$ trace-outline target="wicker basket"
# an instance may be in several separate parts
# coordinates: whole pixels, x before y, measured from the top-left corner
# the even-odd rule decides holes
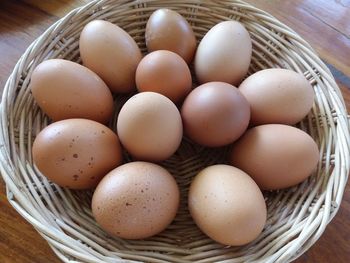
[[[178,1],[139,1],[95,0],[84,6],[74,10],[53,25],[28,48],[17,64],[5,87],[1,107],[1,173],[6,183],[9,202],[47,241],[59,258],[66,262],[126,262],[124,260],[151,262],[288,262],[298,257],[316,242],[338,210],[346,183],[349,170],[349,152],[350,140],[347,113],[342,96],[330,72],[307,43],[292,30],[268,14],[240,1],[202,1],[198,0]],[[289,68],[304,74],[312,84],[316,94],[315,101],[311,113],[297,126],[310,133],[320,147],[320,161],[316,172],[309,179],[297,186],[283,191],[268,192],[264,194],[268,207],[268,221],[262,234],[251,244],[241,247],[225,247],[208,238],[198,230],[189,216],[186,205],[186,194],[191,179],[199,170],[208,165],[226,162],[227,148],[207,149],[184,140],[177,154],[162,164],[175,176],[181,188],[182,202],[176,220],[162,233],[149,239],[131,241],[111,237],[101,230],[92,217],[90,207],[91,191],[71,191],[57,186],[46,180],[33,165],[31,151],[32,142],[38,132],[50,122],[35,104],[28,87],[32,70],[43,60],[57,57],[80,62],[78,44],[79,34],[85,24],[94,19],[106,19],[124,28],[138,43],[142,51],[146,51],[144,37],[145,23],[152,12],[161,7],[168,7],[181,13],[192,25],[198,40],[215,24],[223,20],[238,20],[245,25],[253,40],[253,57],[249,73],[268,67],[278,67]],[[116,97],[116,105],[120,106],[127,97]],[[110,125],[115,126],[117,111]]]

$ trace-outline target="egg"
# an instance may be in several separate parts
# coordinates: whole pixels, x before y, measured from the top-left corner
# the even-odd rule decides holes
[[[139,64],[136,71],[136,85],[139,92],[150,91],[157,92],[169,98],[175,103],[182,101],[185,96],[190,92],[192,85],[192,79],[190,71],[187,64],[180,56],[173,52],[165,50],[159,50],[151,53],[144,57]]]
[[[121,164],[122,160],[121,147],[117,135],[106,126],[94,121],[85,119],[68,119],[53,123],[43,129],[36,137],[33,143],[32,152],[34,162],[39,171],[51,181],[63,187],[74,189],[87,189],[95,187],[102,178],[111,170]]]
[[[92,202],[92,212],[98,224],[107,232],[115,236],[128,239],[137,239],[148,238],[161,232],[171,223],[175,216],[179,205],[180,195],[176,181],[169,172],[160,166],[155,164],[144,162],[131,162],[118,167],[104,177],[97,187],[93,195]]]
[[[117,132],[122,144],[129,153],[138,160],[155,161],[161,161],[166,159],[175,153],[181,142],[183,131],[182,123],[180,114],[174,103],[166,97],[158,93],[152,92],[142,92],[131,97],[122,107],[117,120]]]
[[[233,146],[230,161],[232,165],[248,173],[263,190],[270,190],[281,189],[293,186],[305,180],[315,169],[318,163],[319,157],[319,150],[317,145],[310,135],[301,130],[291,126],[279,124],[266,124],[249,129]]]
[[[246,129],[249,123],[250,111],[249,105],[247,101],[237,88],[229,84],[221,82],[209,82],[196,88],[188,95],[183,104],[181,109],[181,113],[183,121],[185,134],[196,143],[206,146],[213,147],[217,147],[226,145],[232,143],[242,135]]]
[[[69,61],[61,59],[50,59],[39,64],[34,70],[31,76],[30,87],[33,96],[36,102],[43,111],[54,121],[72,118],[85,118],[97,121],[103,123],[107,123],[112,115],[114,107],[112,94],[104,82],[93,72],[89,69],[79,64]]]
[[[157,50],[168,50],[176,53],[179,55],[188,63],[192,61],[196,48],[196,39],[192,28],[189,24],[184,17],[183,17],[178,13],[172,10],[168,9],[158,9],[151,15],[147,23],[145,33],[145,39],[148,50],[150,52]]]
[[[191,184],[188,199],[188,207],[193,218],[198,227],[207,235],[214,240],[224,245],[237,246],[244,245],[254,240],[262,231],[266,222],[267,212],[266,205],[262,194],[259,188],[249,175],[238,169],[232,166],[219,164],[207,167],[196,176]]]
[[[194,67],[196,76],[199,83],[204,83],[214,81],[226,82],[237,86],[246,74],[247,74],[251,59],[252,51],[252,43],[248,32],[243,25],[235,21],[226,21],[218,24],[211,28],[202,39],[197,49],[194,62]]]
[[[251,105],[251,121],[252,125],[271,124],[294,124],[302,120],[308,113],[312,107],[314,99],[314,91],[309,83],[303,75],[287,69],[267,69],[259,71],[244,80],[239,87],[239,89]]]
[[[142,57],[139,47],[131,36],[121,28],[107,21],[99,20],[94,20],[85,25],[81,33],[79,43],[80,54],[84,65],[99,75],[106,83],[113,93],[125,93],[133,91],[135,88],[135,74],[137,66]]]

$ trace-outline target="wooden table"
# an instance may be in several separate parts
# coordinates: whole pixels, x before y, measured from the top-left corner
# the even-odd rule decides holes
[[[247,0],[252,4],[272,14],[295,30],[313,46],[323,60],[328,64],[341,88],[349,110],[350,104],[350,0],[319,0],[315,1],[301,0],[292,1],[284,0]],[[0,0],[0,87],[2,88],[16,62],[29,44],[44,31],[47,27],[65,14],[69,10],[82,4],[89,0]],[[34,263],[60,262],[43,239],[38,234],[9,204],[6,199],[5,185],[0,178],[0,263]],[[350,189],[348,184],[339,213],[316,244],[296,262],[301,263],[307,262],[312,263],[345,263],[350,262]]]

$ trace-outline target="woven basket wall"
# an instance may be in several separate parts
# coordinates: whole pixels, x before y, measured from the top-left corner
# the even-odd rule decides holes
[[[339,208],[349,172],[349,153],[350,139],[346,108],[340,92],[330,72],[307,43],[292,30],[268,14],[240,1],[201,1],[197,0],[179,1],[125,1],[99,0],[74,10],[53,25],[29,47],[18,62],[6,84],[1,103],[1,173],[6,183],[9,202],[47,241],[60,259],[66,262],[125,262],[125,260],[151,262],[289,262],[301,255],[319,238]],[[179,12],[190,22],[199,41],[212,26],[223,20],[237,20],[244,24],[251,36],[253,43],[253,57],[249,74],[265,68],[276,67],[288,68],[303,73],[312,84],[316,95],[312,111],[298,127],[308,132],[320,147],[320,160],[316,173],[302,184],[287,190],[264,193],[268,208],[268,221],[262,234],[251,244],[241,247],[225,247],[213,241],[200,232],[191,219],[186,206],[187,190],[193,176],[201,169],[212,164],[226,162],[228,148],[209,149],[195,145],[185,139],[177,153],[170,159],[162,163],[176,178],[181,189],[182,203],[176,219],[163,233],[145,240],[125,240],[111,237],[101,230],[92,217],[90,206],[92,191],[71,191],[50,183],[32,164],[31,147],[36,134],[50,122],[35,104],[28,88],[32,71],[41,62],[49,58],[61,58],[80,62],[78,43],[80,33],[85,24],[94,19],[104,19],[117,24],[124,29],[136,40],[143,52],[146,51],[144,35],[146,21],[152,12],[160,7],[167,7]],[[117,109],[121,107],[127,96],[115,97]],[[118,109],[109,126],[115,127]],[[130,159],[125,155],[125,162]]]

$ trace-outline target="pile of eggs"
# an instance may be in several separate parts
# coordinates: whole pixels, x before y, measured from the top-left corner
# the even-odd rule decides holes
[[[201,170],[191,183],[188,195],[188,207],[193,220],[204,233],[219,243],[234,246],[247,244],[256,238],[262,231],[266,222],[267,212],[262,190],[275,190],[294,186],[307,178],[316,167],[319,159],[319,150],[313,139],[306,133],[292,126],[303,119],[312,107],[314,99],[313,89],[303,75],[287,69],[266,69],[251,75],[242,82],[248,71],[252,54],[252,42],[249,34],[243,25],[235,21],[221,22],[209,30],[198,45],[192,28],[180,14],[168,9],[158,9],[150,17],[145,28],[145,40],[149,52],[144,58],[134,39],[119,27],[107,21],[95,20],[87,24],[81,32],[79,43],[82,65],[62,59],[50,59],[39,64],[32,73],[30,86],[32,94],[37,104],[53,121],[36,136],[32,149],[33,159],[38,170],[50,180],[58,185],[72,189],[95,189],[92,200],[92,212],[98,224],[109,234],[128,239],[142,239],[158,234],[166,228],[176,216],[180,201],[180,192],[176,180],[166,169],[156,164],[171,157],[180,146],[184,133],[187,138],[200,145],[210,147],[232,146],[228,164],[213,165]],[[131,94],[136,88],[139,92],[135,94],[123,104],[117,118],[116,131],[106,126],[116,111],[112,94]],[[122,151],[127,152],[135,161],[123,164]],[[195,81],[193,82],[189,65],[193,62]]]

